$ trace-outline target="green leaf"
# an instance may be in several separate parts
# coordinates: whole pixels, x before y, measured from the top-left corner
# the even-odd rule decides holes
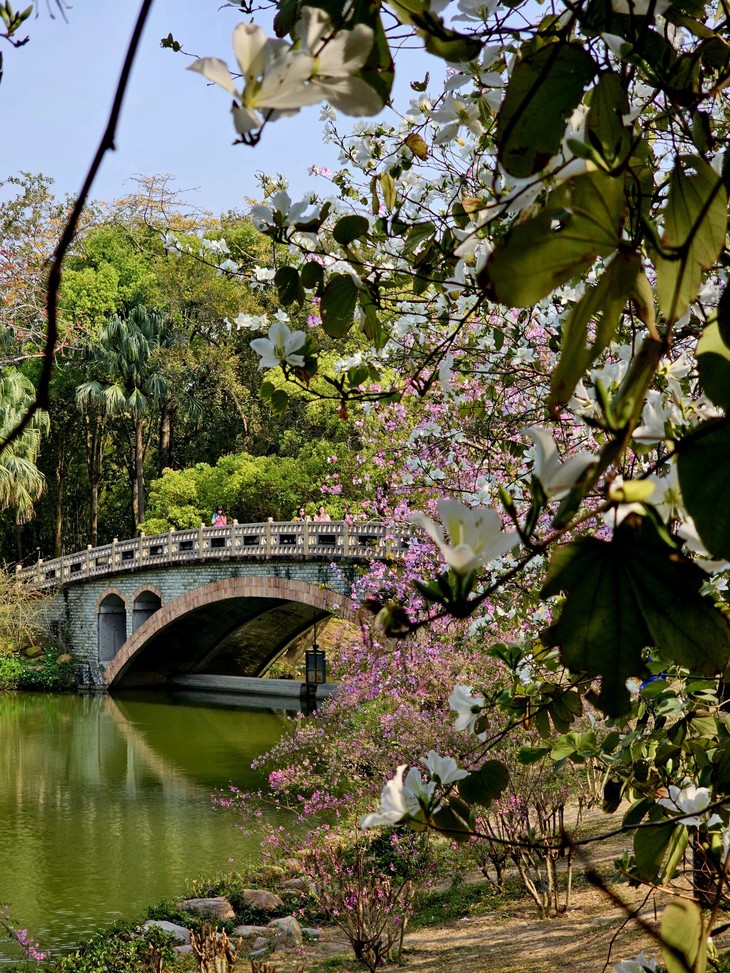
[[[689,841],[689,832],[686,826],[680,824],[676,824],[667,849],[667,856],[660,874],[660,882],[667,885],[672,878],[683,857]]]
[[[278,0],[277,7],[277,12],[274,17],[273,23],[274,31],[277,37],[282,38],[291,32],[299,17],[300,12],[301,0]]]
[[[379,11],[379,5],[373,3],[369,2],[355,4],[352,26],[356,23],[363,23],[373,31],[374,37],[373,44],[365,64],[357,76],[361,78],[373,89],[382,101],[383,105],[389,103],[394,79],[394,65],[388,40]],[[342,3],[337,4],[342,11]]]
[[[722,339],[725,344],[730,345],[730,285],[726,284],[719,301],[717,311],[717,319]]]
[[[699,340],[696,351],[698,362],[701,382],[703,389],[713,403],[728,411],[730,410],[730,349],[722,339],[718,322],[716,320],[707,326]]]
[[[723,671],[730,654],[730,626],[711,600],[699,594],[707,576],[698,567],[683,556],[650,516],[628,516],[615,531],[610,543],[589,536],[555,550],[541,597],[548,598],[562,591],[568,593],[559,618],[542,636],[546,646],[560,646],[561,659],[570,670],[601,678],[601,689],[595,704],[612,718],[624,715],[630,710],[630,698],[625,681],[632,676],[646,677],[648,671],[642,659],[643,648],[656,646],[664,658],[706,675]]]
[[[612,779],[608,779],[604,785],[602,802],[601,806],[604,813],[613,814],[619,807],[622,800],[622,782]]]
[[[478,277],[479,285],[495,300],[512,307],[530,307],[554,290],[589,268],[598,256],[607,257],[616,250],[620,241],[625,205],[622,179],[615,179],[600,170],[581,175],[563,184],[549,196],[545,205],[534,217],[518,222],[498,243]]]
[[[471,829],[469,822],[465,820],[458,814],[456,809],[448,804],[444,804],[432,818],[432,822],[434,826],[438,831],[446,833],[448,837],[460,843],[469,840]]]
[[[339,338],[345,335],[351,329],[358,293],[358,289],[350,274],[335,274],[329,280],[322,293],[320,311],[324,330],[330,337]]]
[[[274,278],[274,282],[278,290],[279,298],[280,302],[285,306],[291,305],[292,303],[297,302],[302,305],[304,298],[303,290],[299,273],[296,269],[290,266],[282,266],[277,270]]]
[[[363,314],[362,329],[368,339],[379,349],[383,347],[387,339],[387,335],[382,325],[379,313],[370,290],[368,287],[364,287],[359,293],[359,301]]]
[[[640,823],[643,819],[655,806],[654,802],[648,798],[643,798],[632,805],[625,814],[622,823],[622,828],[629,829]]]
[[[667,904],[663,912],[660,930],[662,944],[661,949],[662,957],[667,968],[667,973],[705,973],[707,957],[704,930],[701,911],[697,903],[683,899],[675,898]]]
[[[426,50],[431,54],[451,63],[466,63],[478,57],[483,46],[483,41],[477,36],[469,34],[464,34],[447,28],[443,28],[437,31],[424,29],[419,29],[418,33],[423,39]]]
[[[286,412],[288,405],[289,398],[286,392],[281,389],[276,389],[272,394],[270,398],[270,405],[274,414],[280,416]]]
[[[551,759],[557,762],[571,757],[576,754],[578,741],[581,734],[574,733],[570,733],[559,737],[555,744],[550,752]]]
[[[604,739],[600,742],[600,749],[602,753],[607,754],[613,753],[620,743],[621,737],[619,732],[614,730],[608,733]]]
[[[366,217],[359,215],[347,215],[338,220],[333,230],[333,236],[335,240],[343,246],[347,246],[355,240],[367,235],[369,228],[369,222]]]
[[[656,292],[660,309],[666,320],[672,322],[683,316],[696,296],[702,279],[702,272],[713,266],[724,246],[727,224],[727,192],[721,179],[708,163],[698,157],[684,157],[678,159],[671,176],[669,194],[663,213],[664,231],[661,240],[662,249],[667,255],[656,253],[654,259],[657,276]],[[692,167],[695,171],[695,175],[687,175],[684,169]]]
[[[307,289],[321,289],[324,279],[324,270],[321,264],[315,260],[310,260],[305,263],[301,269],[300,275],[302,286]]]
[[[382,173],[379,178],[385,204],[388,210],[392,212],[395,208],[397,204],[397,192],[395,183],[393,177],[388,173]]]
[[[638,875],[643,881],[654,882],[658,877],[663,860],[672,840],[674,832],[678,827],[686,832],[686,828],[668,823],[663,823],[639,828],[635,832],[633,845]]]
[[[682,497],[688,512],[692,518],[705,547],[714,557],[730,559],[730,505],[727,501],[727,486],[730,481],[730,429],[726,425],[710,422],[698,426],[689,442],[679,444],[677,462]]]
[[[465,778],[459,781],[458,786],[460,797],[469,804],[478,804],[487,808],[503,792],[509,782],[509,772],[505,764],[498,760],[488,760],[478,770],[471,773]]]
[[[432,238],[435,233],[435,227],[433,223],[428,222],[416,223],[411,226],[406,236],[402,250],[403,254],[407,255],[414,252],[421,243]]]
[[[598,153],[609,168],[620,167],[625,161],[631,148],[631,131],[623,124],[623,117],[629,113],[628,97],[621,79],[614,71],[607,71],[602,74],[596,86],[591,92],[589,109],[587,113],[585,126],[586,140]]]
[[[507,172],[518,178],[528,178],[541,170],[559,150],[564,133],[567,119],[581,100],[585,88],[597,72],[595,63],[585,48],[577,43],[554,42],[524,55],[512,72],[497,121],[498,158]]]
[[[517,757],[519,763],[524,766],[528,766],[541,760],[551,752],[550,747],[538,747],[522,746],[519,751]]]
[[[623,310],[641,267],[641,260],[638,254],[618,253],[595,287],[589,287],[570,313],[563,326],[560,360],[551,377],[550,410],[553,415],[569,400],[579,380],[586,370],[611,341],[619,324]],[[589,340],[589,324],[595,319],[593,338]]]
[[[260,396],[263,401],[269,401],[276,390],[276,386],[272,383],[268,381],[262,383],[260,390]]]
[[[433,54],[451,62],[461,62],[473,60],[480,53],[483,43],[477,36],[463,34],[445,27],[443,19],[430,11],[429,4],[419,0],[389,0],[389,4],[393,9],[402,23],[414,26],[424,41],[426,49]]]

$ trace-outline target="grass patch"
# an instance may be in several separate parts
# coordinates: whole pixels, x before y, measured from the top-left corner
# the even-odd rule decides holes
[[[342,953],[319,960],[312,964],[309,968],[309,973],[336,973],[339,971],[350,969],[358,963],[352,953]]]
[[[503,892],[498,892],[487,882],[468,883],[458,879],[449,889],[417,895],[415,903],[414,913],[409,923],[408,929],[416,929],[456,921],[466,916],[476,916],[499,909],[503,909],[511,900],[524,897],[524,891],[521,886],[508,882],[508,888]]]

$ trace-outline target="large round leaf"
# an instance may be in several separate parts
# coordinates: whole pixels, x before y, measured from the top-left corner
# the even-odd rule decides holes
[[[728,501],[728,484],[730,480],[730,427],[723,423],[707,423],[700,427],[688,443],[680,445],[678,460],[678,470],[681,490],[684,503],[693,520],[705,547],[713,556],[730,560],[730,505]]]

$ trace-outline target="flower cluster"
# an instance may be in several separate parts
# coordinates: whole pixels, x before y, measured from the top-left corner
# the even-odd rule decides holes
[[[425,782],[420,771],[412,766],[405,775],[406,765],[399,765],[395,774],[382,790],[379,811],[362,816],[359,827],[366,828],[404,824],[425,827],[432,816],[440,809],[442,795],[451,785],[468,776],[468,771],[460,769],[453,758],[440,756],[436,751],[430,750],[427,756],[420,759],[428,771],[428,778]]]
[[[239,24],[233,31],[233,49],[238,65],[242,84],[238,86],[225,62],[218,58],[207,57],[198,59],[189,67],[221,87],[234,97],[232,112],[235,129],[243,136],[263,126],[264,120],[271,120],[295,113],[302,107],[326,101],[348,114],[373,115],[382,110],[383,101],[373,88],[357,74],[365,64],[373,44],[373,31],[364,24],[357,24],[352,30],[333,32],[328,16],[320,8],[304,7],[296,32],[297,43],[291,45],[282,40],[268,38],[260,27],[252,23]]]

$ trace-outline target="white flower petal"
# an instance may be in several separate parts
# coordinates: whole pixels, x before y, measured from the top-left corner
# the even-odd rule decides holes
[[[205,57],[197,60],[188,66],[187,70],[200,73],[208,80],[221,86],[233,96],[237,94],[235,85],[227,65],[224,61],[218,58],[209,57]]]
[[[268,38],[262,29],[253,23],[241,23],[233,30],[233,49],[241,71],[247,84],[263,73],[266,67]]]

